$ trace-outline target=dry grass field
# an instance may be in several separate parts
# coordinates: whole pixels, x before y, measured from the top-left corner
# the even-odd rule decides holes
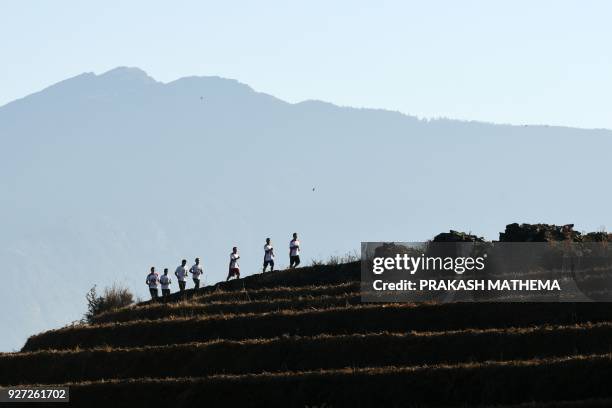
[[[91,324],[81,324],[41,333],[30,338],[21,352],[0,354],[0,385],[67,384],[71,387],[71,406],[94,407],[127,406],[320,407],[540,407],[612,407],[612,307],[605,303],[475,303],[361,304],[359,293],[359,263],[334,265],[322,265],[250,277],[175,295],[163,302],[147,302],[98,315]]]

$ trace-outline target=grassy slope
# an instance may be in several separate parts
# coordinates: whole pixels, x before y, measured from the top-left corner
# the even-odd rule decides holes
[[[372,406],[399,407],[414,406],[446,406],[450,403],[461,401],[461,406],[500,404],[514,404],[529,401],[549,401],[553,394],[557,400],[578,400],[588,398],[610,398],[612,394],[612,354],[552,359],[540,359],[506,362],[491,362],[423,367],[379,367],[375,368],[307,371],[298,373],[273,373],[165,379],[141,379],[71,384],[71,397],[77,405],[92,407],[106,407],[120,401],[137,401],[142,406],[158,406],[189,407],[203,404],[210,407],[221,406],[239,406],[243,408],[267,406],[299,407],[328,405],[357,407]]]
[[[351,367],[370,367],[396,365],[411,366],[493,360],[516,360],[577,354],[604,353],[612,352],[612,323],[565,326],[548,326],[512,329],[465,330],[446,332],[386,333],[355,334],[334,336],[324,335],[313,337],[282,337],[270,339],[252,339],[241,341],[222,340],[205,343],[192,343],[166,346],[119,349],[108,348],[70,351],[44,351],[0,357],[0,384],[7,384],[17,378],[24,383],[51,383],[118,378],[202,376],[223,373],[239,374],[284,371],[297,371]]]
[[[220,289],[193,296],[185,300],[185,302],[206,304],[216,302],[230,302],[253,301],[271,300],[291,298],[306,297],[333,296],[359,292],[360,282],[348,282],[344,283],[321,285],[297,286],[296,287],[286,286],[278,286],[256,289],[224,290]],[[134,307],[146,307],[152,304],[149,302],[135,305]],[[174,304],[183,302],[180,299],[162,303]]]
[[[368,305],[320,310],[290,311],[240,315],[217,315],[194,318],[182,318],[162,320],[148,320],[70,327],[43,333],[29,338],[22,351],[33,351],[43,349],[91,348],[99,346],[132,347],[144,344],[157,345],[203,341],[221,338],[231,339],[268,338],[289,335],[343,334],[388,331],[394,332],[409,331],[439,331],[472,328],[492,328],[517,327],[544,324],[571,324],[583,322],[593,322],[612,321],[612,309],[607,304],[585,303],[498,304],[494,303],[451,303],[447,304],[401,305]]]
[[[359,277],[359,264],[317,267],[257,276],[171,296],[167,304],[146,303],[100,316],[99,322],[126,321],[69,327],[32,336],[23,348],[34,352],[0,354],[0,384],[72,382],[72,406],[107,406],[119,400],[139,405],[208,406],[398,406],[503,406],[567,400],[562,406],[605,406],[612,398],[612,339],[612,309],[606,304],[562,303],[519,304],[471,303],[400,305],[353,305]],[[176,308],[206,315],[196,318],[174,317]]]
[[[157,320],[175,317],[193,317],[220,314],[238,314],[261,313],[285,310],[319,309],[323,308],[342,307],[361,304],[359,293],[346,293],[334,296],[302,297],[246,301],[233,301],[215,302],[203,304],[199,302],[187,301],[172,303],[164,303],[152,304],[142,307],[125,308],[98,316],[94,321],[98,323],[119,322],[125,322],[137,320]]]

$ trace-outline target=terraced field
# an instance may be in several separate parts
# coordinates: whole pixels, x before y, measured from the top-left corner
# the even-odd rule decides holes
[[[536,303],[361,304],[359,293],[359,263],[341,265],[312,267],[255,276],[173,296],[166,303],[145,303],[98,316],[93,324],[72,326],[31,336],[20,353],[0,354],[0,385],[69,384],[73,406],[87,407],[142,406],[306,407],[377,406],[441,407],[492,406],[513,407],[612,407],[612,306],[604,303]]]

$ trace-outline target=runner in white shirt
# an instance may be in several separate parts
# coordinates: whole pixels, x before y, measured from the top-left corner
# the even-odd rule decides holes
[[[171,291],[170,290],[171,279],[168,275],[168,268],[165,268],[164,271],[163,275],[159,279],[161,284],[162,296],[163,297],[169,296]]]
[[[233,247],[232,252],[230,255],[229,272],[226,281],[227,281],[232,277],[236,277],[238,280],[240,277],[240,273],[238,260],[241,258],[239,257],[237,247]]]
[[[290,254],[289,252],[290,260],[290,268],[294,268],[298,266],[300,263],[300,240],[299,242],[297,233],[293,233],[293,238],[290,242],[289,249],[290,247]]]
[[[200,264],[200,260],[199,258],[195,258],[195,264],[191,267],[189,272],[193,275],[192,276],[194,283],[194,288],[197,289],[200,287],[200,276],[203,275],[203,269],[201,265]]]
[[[270,272],[273,272],[274,268],[274,252],[272,244],[271,246],[271,242],[270,238],[266,238],[266,243],[264,247],[264,256],[263,269],[263,273],[265,273],[268,265],[270,265]]]
[[[176,268],[175,275],[177,278],[179,285],[179,289],[181,292],[185,290],[187,277],[188,275],[188,270],[186,266],[187,262],[187,260],[183,259],[181,265],[180,265]]]
[[[151,267],[150,272],[147,276],[146,281],[145,283],[148,285],[152,299],[153,300],[157,299],[158,297],[158,289],[159,277],[157,273],[155,271],[155,267]]]

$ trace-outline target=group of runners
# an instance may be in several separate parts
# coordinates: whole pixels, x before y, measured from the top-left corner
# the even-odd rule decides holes
[[[200,281],[204,271],[199,258],[195,258],[194,263],[189,269],[187,266],[187,260],[183,259],[181,263],[176,269],[174,274],[178,282],[180,293],[185,290],[189,274],[191,274],[195,289],[200,288]],[[168,268],[164,268],[163,274],[160,276],[156,271],[154,266],[152,266],[145,282],[148,286],[152,299],[159,298],[158,289],[161,285],[162,296],[168,296],[171,292],[170,285],[172,284],[172,280],[168,273]],[[289,252],[290,268],[296,268],[300,263],[300,243],[297,233],[293,233],[293,237],[289,244]],[[237,247],[233,247],[230,254],[229,269],[226,281],[228,281],[232,278],[240,279],[240,270],[239,263],[240,257]],[[266,273],[267,267],[270,266],[270,272],[274,272],[274,264],[275,254],[270,238],[266,238],[266,242],[264,246],[264,251],[263,268],[262,273]]]

